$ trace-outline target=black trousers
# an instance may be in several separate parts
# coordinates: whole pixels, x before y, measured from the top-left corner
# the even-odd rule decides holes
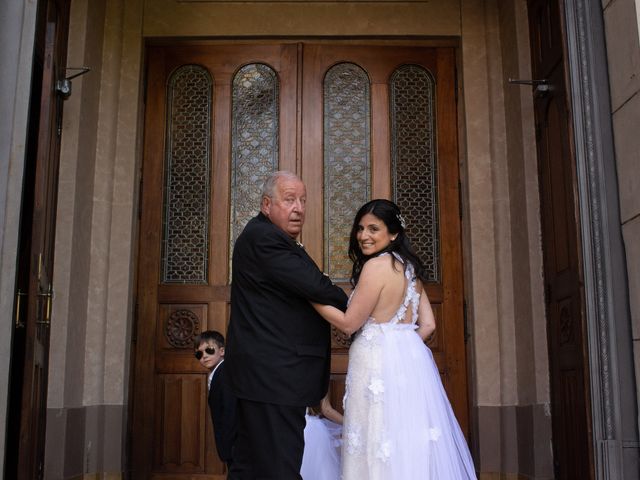
[[[237,417],[238,435],[234,444],[233,461],[228,476],[228,480],[301,480],[300,472],[304,447],[305,407],[292,407],[238,399],[237,408]]]

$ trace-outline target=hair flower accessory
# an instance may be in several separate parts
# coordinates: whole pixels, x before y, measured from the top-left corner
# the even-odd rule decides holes
[[[405,229],[406,227],[406,223],[403,217],[400,213],[397,213],[396,216],[402,228]]]

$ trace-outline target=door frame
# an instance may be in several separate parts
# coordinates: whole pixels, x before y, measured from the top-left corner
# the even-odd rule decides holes
[[[629,299],[624,246],[622,237],[613,135],[603,12],[601,2],[582,0],[562,0],[560,4],[565,27],[566,57],[576,166],[577,200],[582,250],[585,313],[588,349],[592,412],[592,440],[594,447],[594,470],[597,479],[617,479],[632,478],[637,475],[636,462],[640,454],[637,423],[636,397]]]
[[[7,420],[7,455],[3,467],[5,475],[16,475],[20,478],[42,478],[44,474],[46,417],[48,385],[50,325],[52,306],[59,161],[64,97],[58,90],[58,81],[65,78],[70,7],[70,0],[38,0],[36,8],[33,59],[30,88],[29,117],[26,127],[26,142],[18,240],[16,256],[16,279],[14,301],[11,318],[13,327]]]
[[[438,62],[451,61],[453,68],[447,75],[452,87],[449,96],[442,97],[450,101],[451,107],[442,111],[438,110],[438,115],[447,115],[454,118],[455,135],[442,141],[455,150],[456,169],[459,177],[460,173],[459,156],[459,123],[455,120],[460,114],[457,102],[458,86],[456,75],[459,51],[459,45],[457,41],[448,40],[440,41],[422,41],[382,42],[378,40],[371,39],[355,41],[356,45],[376,47],[384,46],[399,47],[424,47],[436,49],[450,49],[450,58],[438,57]],[[149,463],[142,460],[145,456],[149,457],[149,452],[135,447],[132,435],[134,430],[138,431],[144,430],[147,434],[150,427],[139,420],[139,412],[135,405],[137,397],[135,391],[139,384],[150,380],[140,373],[136,365],[142,358],[145,362],[151,360],[149,354],[145,352],[151,348],[134,333],[133,338],[132,358],[130,382],[130,405],[129,412],[132,419],[129,424],[129,441],[130,457],[135,465],[130,465],[129,472],[133,466],[139,467]],[[459,421],[466,429],[469,425],[471,394],[471,385],[467,363],[469,358],[468,349],[468,344],[465,337],[461,349],[464,353],[465,361],[456,362],[455,368],[459,371],[466,371],[465,378],[465,411]],[[138,251],[137,267],[136,308],[134,332],[139,329],[139,321],[138,310],[143,311],[145,302],[149,303],[150,294],[140,282],[141,257]],[[462,263],[462,247],[463,239],[458,228],[459,243],[460,247],[459,257],[456,262],[460,270],[460,289],[461,301],[459,306],[461,319],[464,317],[464,298],[466,294],[464,287],[464,267]],[[202,43],[184,41],[160,42],[154,41],[146,45],[147,56],[150,48],[161,46],[174,47],[196,46]],[[279,44],[298,43],[317,44],[321,43],[342,44],[344,39],[322,41],[298,39],[274,42]],[[273,40],[267,38],[259,40],[255,39],[247,42],[237,42],[244,44],[264,44],[273,43]],[[151,83],[156,81],[157,75],[150,75],[146,64],[145,71],[148,77],[145,82]],[[233,45],[234,42],[225,41],[223,42],[206,42],[206,46],[210,44],[219,45]],[[300,167],[300,147],[296,151],[296,166]],[[155,148],[145,144],[145,150],[148,148],[158,154]],[[148,232],[144,235],[156,235],[149,233],[142,224],[141,231]],[[140,202],[144,199],[144,191],[141,187]],[[144,175],[140,185],[147,184]],[[458,201],[460,196],[456,193],[453,200]],[[461,209],[457,206],[454,210],[458,213]],[[146,159],[143,154],[142,164]],[[455,185],[460,188],[458,180]],[[147,474],[147,471],[137,473]],[[351,41],[348,45],[355,45]],[[157,98],[153,102],[160,102]],[[460,218],[460,227],[463,220]],[[145,133],[144,137],[149,138]]]

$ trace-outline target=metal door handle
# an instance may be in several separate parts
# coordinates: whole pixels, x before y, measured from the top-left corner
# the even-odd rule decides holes
[[[536,86],[535,93],[538,94],[545,93],[551,90],[551,86],[547,79],[532,79],[528,80],[508,78],[508,84],[527,85]]]

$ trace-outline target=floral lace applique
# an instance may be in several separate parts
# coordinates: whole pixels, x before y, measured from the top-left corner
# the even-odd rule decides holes
[[[343,435],[344,444],[347,450],[350,455],[354,455],[358,454],[362,452],[363,443],[362,442],[360,429],[357,427],[347,427]]]
[[[382,400],[382,395],[384,392],[384,381],[380,378],[372,378],[368,386],[368,389],[371,394],[372,400],[375,404],[376,403]]]
[[[377,333],[374,328],[364,328],[361,333],[362,337],[368,342],[366,343],[371,343],[376,335]]]
[[[428,437],[430,441],[438,441],[442,434],[441,429],[437,427],[433,427],[428,429]]]
[[[375,456],[378,459],[385,463],[388,461],[391,456],[391,442],[387,440],[383,441],[382,440],[378,446]]]

